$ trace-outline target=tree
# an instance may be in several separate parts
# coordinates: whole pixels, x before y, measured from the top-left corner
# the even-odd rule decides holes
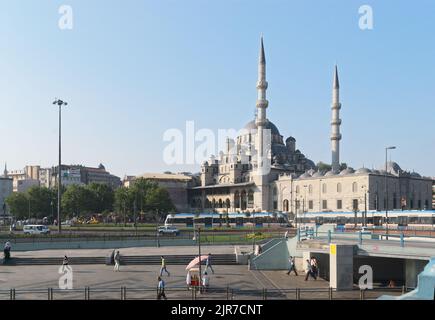
[[[94,209],[96,206],[97,200],[94,192],[93,192],[88,188],[84,186],[78,185],[69,185],[66,190],[62,197],[62,208],[63,212],[70,215],[77,216],[84,214],[94,213]]]
[[[101,213],[113,210],[115,195],[114,190],[109,186],[105,184],[92,183],[86,187],[93,193],[94,200],[94,204],[93,211],[96,213]]]
[[[325,172],[326,171],[330,171],[332,168],[333,167],[329,164],[324,163],[321,161],[319,162],[318,162],[316,166],[317,166],[318,170],[321,171]]]
[[[15,219],[19,220],[28,218],[28,200],[26,194],[22,193],[17,193],[13,192],[9,197],[7,197],[5,201],[9,208],[11,213],[14,217]]]
[[[57,201],[57,194],[55,190],[44,187],[34,186],[29,189],[26,193],[29,202],[31,218],[43,219],[42,218],[50,216],[52,218],[53,207]]]
[[[146,199],[146,205],[147,211],[151,211],[151,212],[155,211],[159,212],[157,218],[160,219],[165,215],[170,212],[174,212],[176,210],[170,198],[169,194],[167,190],[161,187],[155,187],[150,190],[147,194]]]

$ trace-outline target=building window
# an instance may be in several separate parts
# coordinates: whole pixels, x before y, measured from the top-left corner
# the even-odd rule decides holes
[[[327,191],[327,186],[325,182],[322,186],[322,193],[326,193]]]
[[[300,202],[301,201],[297,200],[295,202],[296,209],[300,209]]]
[[[283,211],[284,211],[288,212],[289,210],[289,202],[286,198],[283,202]]]
[[[358,211],[358,199],[353,199],[353,204],[352,208],[353,206],[353,211]]]
[[[341,183],[337,183],[337,193],[341,193],[342,192],[342,188]]]
[[[312,194],[313,193],[313,189],[312,185],[309,185],[308,190],[309,188],[309,194]]]
[[[254,206],[254,194],[252,190],[251,189],[248,193],[248,208],[253,208]]]
[[[308,204],[309,210],[313,210],[313,200],[309,200]]]
[[[342,200],[337,200],[337,209],[342,209]]]
[[[300,189],[299,190],[299,186],[296,186],[296,193],[299,193]]]
[[[322,209],[325,210],[327,209],[327,200],[322,200]]]
[[[354,192],[354,193],[358,191],[357,188],[358,190],[358,186],[357,182],[353,182],[352,187],[352,192]]]

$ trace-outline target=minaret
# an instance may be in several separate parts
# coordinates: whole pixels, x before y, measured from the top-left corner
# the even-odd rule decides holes
[[[259,208],[262,210],[268,210],[268,174],[270,170],[270,161],[268,158],[268,149],[270,145],[270,140],[268,144],[267,139],[270,139],[270,132],[265,132],[265,126],[267,122],[266,114],[266,110],[268,106],[268,101],[266,98],[266,92],[268,85],[266,78],[266,63],[263,40],[263,36],[261,39],[258,66],[258,79],[256,87],[257,89],[257,99],[256,103],[257,113],[255,121],[257,126],[257,172],[254,178],[254,180],[259,190],[258,196],[254,197],[255,207]]]
[[[341,108],[341,104],[339,101],[339,87],[338,70],[336,64],[335,68],[333,81],[332,100],[332,107],[331,105],[332,110],[331,131],[331,141],[332,163],[332,170],[337,171],[340,169],[339,144],[342,137],[340,131],[341,120],[339,117],[339,112]]]
[[[5,163],[4,176],[6,179],[8,176],[7,163]]]

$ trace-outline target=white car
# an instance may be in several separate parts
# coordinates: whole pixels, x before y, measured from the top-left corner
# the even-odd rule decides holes
[[[50,232],[49,228],[47,226],[43,225],[25,225],[23,228],[24,235],[25,234],[29,234],[27,235],[36,234],[49,234]]]
[[[178,235],[180,233],[179,229],[173,226],[161,226],[160,228],[159,226],[157,231],[160,235],[167,234]]]

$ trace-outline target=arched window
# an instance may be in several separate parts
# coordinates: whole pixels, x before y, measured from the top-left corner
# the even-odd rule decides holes
[[[246,192],[244,189],[241,193],[241,210],[246,210],[247,204],[247,197]]]
[[[248,195],[248,208],[253,208],[254,206],[254,194],[252,190],[249,190]]]
[[[313,192],[313,186],[311,185],[310,184],[308,188],[309,194],[312,194]]]
[[[226,204],[226,208],[229,209],[231,205],[230,199],[227,198],[225,202]]]
[[[219,199],[219,208],[222,208],[223,206],[223,204],[222,199]]]
[[[341,183],[337,183],[337,193],[341,193],[342,192],[342,188]]]
[[[288,212],[289,210],[289,202],[286,198],[283,202],[283,211]]]
[[[327,187],[326,183],[323,183],[322,188],[322,193],[326,193],[327,191]]]
[[[238,191],[237,190],[234,196],[234,208],[240,208],[240,195]]]
[[[296,186],[296,193],[299,193],[300,189],[299,186]]]
[[[354,192],[354,193],[358,191],[358,186],[357,182],[353,182],[352,187],[352,192]]]

